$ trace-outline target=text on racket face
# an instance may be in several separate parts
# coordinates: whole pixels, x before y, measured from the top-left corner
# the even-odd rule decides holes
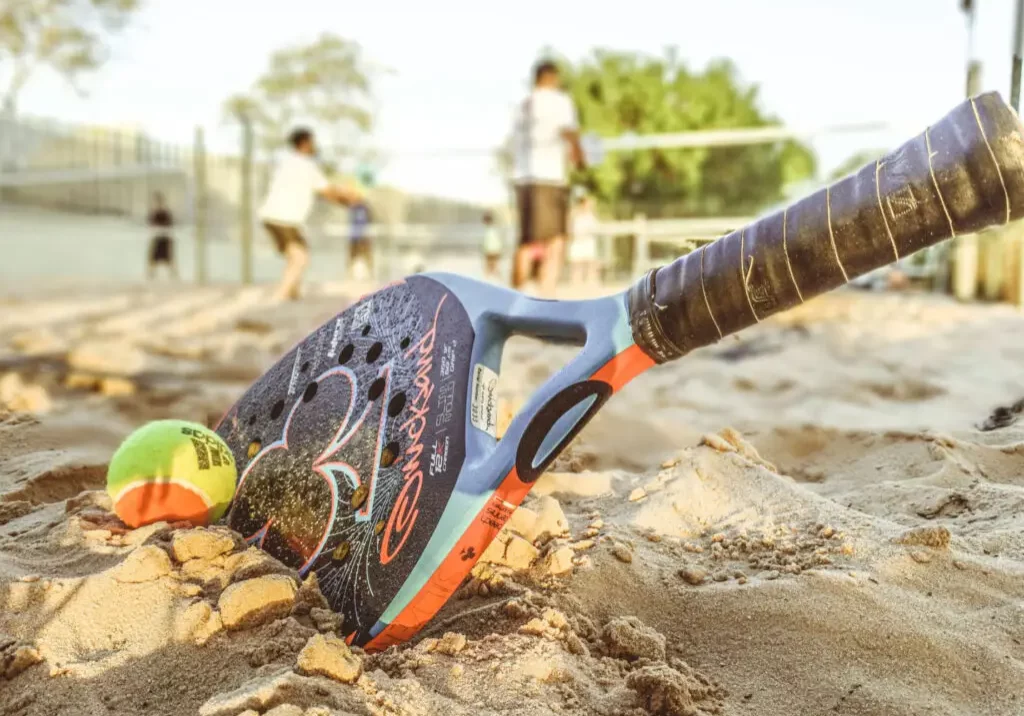
[[[400,427],[410,442],[404,452],[404,461],[402,466],[403,486],[392,508],[383,533],[380,552],[380,563],[386,565],[400,553],[411,533],[419,513],[418,506],[423,482],[424,448],[422,439],[430,412],[430,401],[435,388],[431,375],[434,363],[434,355],[437,324],[446,296],[438,304],[432,326],[407,352],[407,356],[417,355],[415,383],[416,393],[409,407],[410,416]]]

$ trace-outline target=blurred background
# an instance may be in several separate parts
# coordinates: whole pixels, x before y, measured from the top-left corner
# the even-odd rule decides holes
[[[525,0],[504,11],[468,1],[344,3],[304,0],[283,4],[219,0],[1,0],[0,13],[0,282],[70,279],[107,285],[144,281],[151,196],[160,191],[175,217],[180,278],[201,283],[261,283],[276,278],[281,264],[255,218],[273,158],[290,128],[301,123],[315,128],[330,173],[367,191],[374,251],[368,278],[379,282],[427,268],[480,274],[481,215],[494,210],[509,253],[515,233],[507,145],[514,107],[529,88],[531,67],[541,57],[557,58],[585,131],[613,141],[645,134],[675,138],[661,149],[610,152],[601,164],[574,178],[596,196],[606,280],[625,280],[708,241],[881,155],[948,111],[968,93],[995,89],[1009,99],[1016,0],[864,0],[852,4],[814,0],[619,3]],[[1018,231],[1014,228],[951,242],[905,261],[901,272],[928,287],[966,299],[1021,301]],[[347,210],[322,206],[310,224],[313,280],[335,280],[349,276],[347,241],[352,230]]]
[[[304,337],[383,282],[420,270],[447,270],[507,283],[517,230],[509,139],[540,58],[554,58],[586,135],[602,138],[606,156],[571,179],[593,197],[603,274],[582,296],[605,292],[875,160],[940,119],[969,95],[995,90],[1014,103],[1024,0],[432,0],[0,0],[0,713],[12,716],[272,713],[326,714],[327,693],[342,713],[465,714],[639,714],[1020,716],[1024,711],[1024,292],[1021,223],[948,241],[639,376],[597,414],[533,488],[535,516],[510,524],[572,526],[573,541],[502,533],[510,571],[478,572],[423,635],[463,638],[465,649],[428,646],[366,661],[357,686],[331,688],[290,671],[307,636],[344,625],[315,618],[314,592],[302,587],[293,618],[217,636],[227,585],[258,574],[284,580],[270,561],[238,561],[226,554],[178,566],[160,551],[171,527],[127,532],[107,511],[106,474],[116,447],[145,421],[172,417],[216,426],[245,391]],[[327,174],[366,196],[355,210],[318,204],[309,226],[309,281],[295,302],[270,296],[284,264],[258,217],[275,161],[296,124],[314,128]],[[514,335],[501,350],[496,412],[500,431],[579,350]],[[150,274],[156,193],[171,215],[178,278]],[[339,361],[352,357],[362,321],[333,321]],[[486,212],[502,239],[498,273],[485,275]],[[274,617],[283,603],[276,586],[244,609]],[[263,418],[248,424],[256,446],[275,438]],[[370,262],[360,271],[350,258],[369,236]],[[553,295],[574,296],[569,276]],[[399,493],[384,485],[377,506]],[[403,359],[385,353],[382,372]]]

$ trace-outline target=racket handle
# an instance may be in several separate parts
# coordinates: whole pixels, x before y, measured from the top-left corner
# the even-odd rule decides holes
[[[1014,111],[994,91],[963,102],[937,123],[881,159],[778,212],[758,220],[645,275],[628,293],[632,332],[636,342],[655,362],[666,362],[837,287],[861,275],[951,237],[974,232],[1024,216],[1024,128]]]

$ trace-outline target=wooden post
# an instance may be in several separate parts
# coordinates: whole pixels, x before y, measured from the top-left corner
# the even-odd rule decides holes
[[[204,285],[207,281],[206,241],[207,237],[207,170],[204,131],[202,127],[196,127],[194,145],[194,181],[193,190],[194,212],[195,270],[195,279],[197,284]]]
[[[393,268],[392,242],[393,234],[385,224],[374,221],[365,227],[364,231],[369,235],[371,244],[369,275],[372,280],[378,283],[386,283],[390,281]]]
[[[15,108],[13,98],[7,98],[0,106],[0,175],[6,172],[12,172],[16,171],[15,162],[15,144],[18,129],[15,120]],[[0,203],[10,200],[13,193],[10,187],[0,186]]]
[[[979,273],[978,248],[977,234],[957,237],[952,246],[954,255],[953,260],[952,289],[954,296],[960,301],[973,301],[977,295]]]
[[[246,285],[251,284],[253,279],[252,254],[253,229],[252,225],[253,209],[252,186],[252,171],[254,147],[254,134],[252,124],[248,117],[242,117],[243,139],[243,149],[241,171],[241,194],[239,211],[241,254],[241,275],[242,283]]]
[[[1011,282],[1011,291],[1008,299],[1020,309],[1024,309],[1024,234],[1018,225],[1014,224],[1006,229],[1009,239],[1013,259],[1010,263],[1014,271]]]
[[[1020,100],[1021,68],[1024,61],[1024,0],[1017,0],[1015,14],[1014,45],[1011,72],[1011,104],[1014,109],[1019,112]],[[1016,271],[1014,291],[1011,301],[1024,310],[1024,244],[1019,230],[1015,231],[1011,229],[1008,234],[1014,234],[1012,244],[1016,254]]]
[[[997,230],[982,233],[978,238],[979,248],[980,294],[985,301],[997,301],[1001,299],[1006,282],[1008,278],[1006,274],[1005,257],[1008,232]]]
[[[978,242],[975,235],[956,237],[947,242],[943,251],[939,254],[940,261],[936,271],[935,286],[937,290],[948,291],[960,300],[974,300],[977,294],[977,289],[982,279],[982,266],[978,259]],[[963,0],[961,9],[965,12],[967,40],[966,97],[973,97],[981,91],[981,62],[975,58],[974,47],[976,8],[973,0]]]
[[[383,266],[375,266],[375,272],[381,276],[380,281],[389,282],[404,275],[411,268],[403,266],[395,276],[395,267],[400,265],[397,243],[401,242],[403,238],[391,220],[378,222],[374,221],[370,226],[380,226],[386,235],[385,246],[385,262]],[[374,219],[380,218],[370,215]]]
[[[88,133],[88,139],[90,146],[89,158],[85,166],[92,168],[93,178],[91,184],[91,213],[100,214],[103,210],[103,187],[100,176],[105,163],[102,149],[105,135],[105,128],[91,128]]]
[[[634,280],[643,274],[648,268],[650,263],[649,244],[649,239],[646,222],[646,215],[637,213],[634,217],[634,246],[632,266],[632,275],[629,280]]]
[[[991,249],[991,242],[976,235],[954,238],[952,243],[956,244],[956,252],[958,257],[969,264],[973,262],[976,272],[974,286],[970,287],[964,282],[968,280],[966,273],[955,272],[960,275],[961,285],[956,289],[957,297],[963,300],[974,300],[980,291],[987,299],[991,291],[988,264],[984,259],[984,249]],[[971,56],[969,60],[967,79],[967,97],[973,97],[981,92],[981,64]],[[970,15],[970,45],[973,49],[973,6]]]

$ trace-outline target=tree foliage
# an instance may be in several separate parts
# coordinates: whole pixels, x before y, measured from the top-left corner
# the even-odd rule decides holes
[[[373,71],[365,61],[360,46],[354,42],[325,32],[311,44],[284,48],[272,53],[267,67],[249,92],[229,98],[225,105],[225,112],[234,118],[244,117],[253,124],[265,149],[277,148],[295,123],[301,122],[314,127],[330,160],[337,161],[348,153],[352,144],[372,127],[371,83]]]
[[[577,105],[582,130],[610,138],[628,133],[643,134],[670,133],[711,129],[760,127],[779,124],[778,119],[759,108],[757,86],[743,84],[731,62],[722,59],[711,63],[702,71],[691,71],[670,48],[660,56],[600,50],[578,63],[562,61],[563,82]],[[608,153],[602,163],[583,172],[576,180],[590,187],[602,203],[620,217],[642,212],[650,217],[735,215],[753,212],[782,198],[784,185],[809,177],[815,172],[815,158],[809,149],[795,141],[768,144],[703,148],[681,148]]]
[[[64,77],[78,91],[82,91],[78,83],[82,76],[99,69],[106,59],[105,37],[124,28],[141,5],[140,0],[1,0],[0,6],[0,107],[13,111],[20,93],[37,71],[46,67]]]

